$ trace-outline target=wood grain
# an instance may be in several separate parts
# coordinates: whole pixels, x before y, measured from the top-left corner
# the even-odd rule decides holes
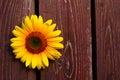
[[[21,21],[24,19],[25,15],[31,15],[29,14],[34,13],[34,4],[33,0],[0,0],[0,80],[34,80],[36,79],[36,75],[34,71],[32,70],[28,70],[30,69],[25,68],[24,64],[20,62],[21,61],[15,59],[13,54],[12,51],[11,47],[10,46],[9,47],[10,43],[9,39],[12,37],[13,37],[11,32],[15,25],[19,25],[19,26],[21,25]]]
[[[92,59],[91,52],[91,24],[90,19],[91,21],[90,14],[90,0],[39,0],[39,10],[40,15],[42,15],[45,20],[53,18],[52,19],[55,21],[52,23],[57,23],[57,29],[61,29],[62,31],[62,35],[64,38],[64,42],[65,48],[62,50],[61,51],[63,55],[60,60],[54,61],[50,61],[50,67],[44,70],[41,70],[41,80],[92,80],[92,64],[91,57]]]
[[[96,32],[97,46],[97,80],[120,80],[120,1],[118,0],[96,0],[96,30],[97,34]]]

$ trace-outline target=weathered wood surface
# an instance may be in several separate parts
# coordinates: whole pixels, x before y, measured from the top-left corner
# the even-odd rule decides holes
[[[60,60],[54,61],[50,61],[50,67],[40,71],[40,75],[36,74],[35,70],[30,70],[26,68],[25,67],[20,61],[15,59],[11,49],[9,45],[10,41],[9,40],[12,36],[11,32],[15,25],[17,24],[20,26],[21,21],[24,19],[25,15],[29,15],[33,13],[34,13],[35,2],[34,1],[36,0],[0,0],[0,80],[35,80],[39,79],[39,77],[43,80],[92,80],[92,47],[91,40],[94,35],[93,34],[91,38],[91,18],[90,11],[94,11],[89,8],[94,5],[90,5],[90,0],[39,0],[39,14],[42,15],[45,20],[53,18],[54,23],[57,23],[57,29],[61,29],[62,31],[62,35],[64,38],[64,42],[65,48],[61,51],[63,55]],[[120,1],[118,0],[95,0],[96,20],[96,38],[97,42],[96,46],[97,50],[97,80],[120,80],[120,67],[119,69],[120,63],[120,27],[119,28],[120,22]]]
[[[120,80],[120,0],[96,0],[96,28],[97,36],[96,34],[97,44],[97,80]]]
[[[54,21],[54,23],[57,23],[57,29],[61,29],[62,31],[62,35],[64,38],[64,42],[63,42],[65,46],[64,50],[61,51],[63,55],[59,60],[50,62],[50,67],[44,70],[41,70],[41,72],[40,76],[41,80],[92,80],[92,64],[91,57],[92,59],[91,52],[91,24],[90,19],[91,21],[90,14],[90,0],[39,0],[39,11],[40,15],[42,15],[45,20],[52,18]]]
[[[11,32],[15,25],[19,25],[20,26],[22,20],[24,19],[25,15],[27,15],[33,13],[34,9],[34,4],[33,0],[0,0],[0,80],[36,80],[36,75],[34,71],[30,70],[25,68],[24,64],[23,64],[18,60],[14,59],[14,56],[11,49],[9,45],[10,45],[10,41],[8,40],[12,37],[12,33]]]

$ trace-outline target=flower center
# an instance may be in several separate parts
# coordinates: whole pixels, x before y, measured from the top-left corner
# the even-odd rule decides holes
[[[25,45],[28,51],[32,53],[39,53],[45,50],[46,46],[47,46],[47,42],[44,36],[44,35],[39,32],[33,32],[29,34],[26,38],[26,44]]]

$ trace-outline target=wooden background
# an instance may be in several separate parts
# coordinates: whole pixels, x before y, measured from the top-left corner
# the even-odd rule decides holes
[[[120,0],[0,0],[0,80],[120,80],[120,46]],[[45,21],[48,19],[53,19],[54,23],[57,23],[57,28],[62,30],[62,35],[64,38],[64,42],[65,48],[61,51],[63,55],[59,60],[50,62],[50,67],[49,67],[44,70],[33,70],[26,68],[25,67],[20,61],[15,59],[10,46],[10,42],[9,40],[12,36],[11,32],[14,27],[16,24],[20,26],[21,25],[21,21],[25,18],[26,15],[30,15],[33,14],[42,15]]]

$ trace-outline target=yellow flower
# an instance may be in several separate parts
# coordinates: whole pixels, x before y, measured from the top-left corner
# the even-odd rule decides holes
[[[47,20],[47,21],[43,23],[43,18],[41,16],[37,17],[36,15],[31,15],[33,16],[26,16],[25,20],[22,23],[22,27],[16,26],[15,27],[15,28],[12,32],[15,37],[10,39],[11,43],[11,47],[13,48],[13,53],[15,54],[15,58],[18,59],[20,59],[23,63],[25,62],[26,67],[34,68],[33,69],[37,67],[39,69],[44,68],[49,66],[49,61],[48,59],[54,60],[60,58],[62,56],[60,52],[56,49],[60,49],[64,48],[64,46],[61,42],[63,41],[63,37],[58,36],[61,34],[61,30],[55,30],[54,32],[54,30],[56,26],[56,24],[52,24],[52,20]]]

